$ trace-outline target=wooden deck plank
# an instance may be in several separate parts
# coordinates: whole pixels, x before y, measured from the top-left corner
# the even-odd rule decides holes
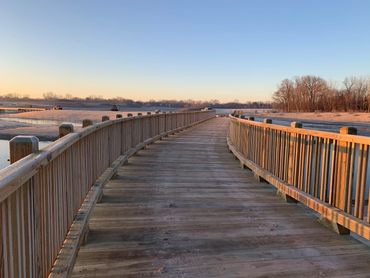
[[[128,164],[119,169],[116,177],[107,183],[103,191],[102,202],[96,205],[89,223],[90,231],[87,244],[80,249],[72,277],[267,277],[368,277],[370,269],[370,248],[349,236],[338,236],[318,223],[311,211],[299,205],[285,203],[275,195],[275,191],[271,185],[256,182],[251,172],[241,168],[228,151],[226,144],[227,118],[217,118],[152,145],[130,159]]]

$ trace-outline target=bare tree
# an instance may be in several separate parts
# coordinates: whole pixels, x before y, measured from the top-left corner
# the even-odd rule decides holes
[[[307,112],[318,111],[370,111],[370,78],[356,77],[348,77],[344,79],[342,88],[338,90],[338,86],[328,82],[321,77],[308,75],[306,76],[295,77],[293,80],[285,79],[280,83],[277,90],[273,94],[274,106],[284,111],[303,111]]]
[[[292,106],[292,102],[295,88],[294,89],[294,84],[291,80],[287,79],[284,79],[279,86],[277,91],[273,93],[273,98],[274,102],[279,104],[279,108],[287,112],[291,112],[293,108]]]

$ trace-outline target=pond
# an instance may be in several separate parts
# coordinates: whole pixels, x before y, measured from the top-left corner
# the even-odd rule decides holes
[[[1,118],[0,116],[0,121],[15,122],[30,124],[45,125],[59,125],[63,122],[62,121],[50,120],[40,119],[36,119],[18,118]],[[82,124],[80,123],[73,123],[74,126],[82,126]]]
[[[10,164],[8,160],[9,158],[9,141],[7,140],[0,140],[0,169],[2,169],[6,167]],[[46,146],[52,142],[49,141],[40,141],[39,146],[41,148],[45,147]]]

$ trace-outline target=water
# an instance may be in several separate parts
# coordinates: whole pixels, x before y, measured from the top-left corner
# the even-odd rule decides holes
[[[11,163],[8,161],[9,157],[9,141],[7,140],[0,140],[0,169],[2,169],[8,166]],[[39,146],[39,148],[42,148],[46,146],[52,142],[49,141],[40,141]]]
[[[50,120],[40,119],[35,119],[17,118],[0,118],[0,121],[14,122],[31,124],[42,125],[60,125],[63,121]],[[82,124],[80,123],[75,122],[75,123],[72,124],[75,126],[82,126]]]
[[[245,113],[249,113],[253,114],[258,113],[266,113],[271,112],[272,109],[263,108],[259,109],[254,108],[248,109],[237,109],[219,108],[215,108],[216,113],[219,114],[227,115],[232,113],[236,110],[241,110],[245,112]]]
[[[0,114],[15,114],[20,112],[16,110],[0,110]]]

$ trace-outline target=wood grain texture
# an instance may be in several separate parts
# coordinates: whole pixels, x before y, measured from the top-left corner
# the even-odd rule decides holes
[[[333,277],[344,277],[348,276],[367,277],[370,270],[370,249],[349,236],[338,236],[318,223],[312,212],[299,205],[285,203],[276,196],[274,188],[270,184],[256,182],[251,172],[240,168],[238,163],[228,151],[226,140],[228,118],[215,118],[182,133],[167,137],[161,141],[149,146],[130,159],[128,164],[118,169],[117,175],[106,184],[101,203],[96,204],[89,222],[90,233],[86,245],[80,249],[72,276],[77,277]]]

